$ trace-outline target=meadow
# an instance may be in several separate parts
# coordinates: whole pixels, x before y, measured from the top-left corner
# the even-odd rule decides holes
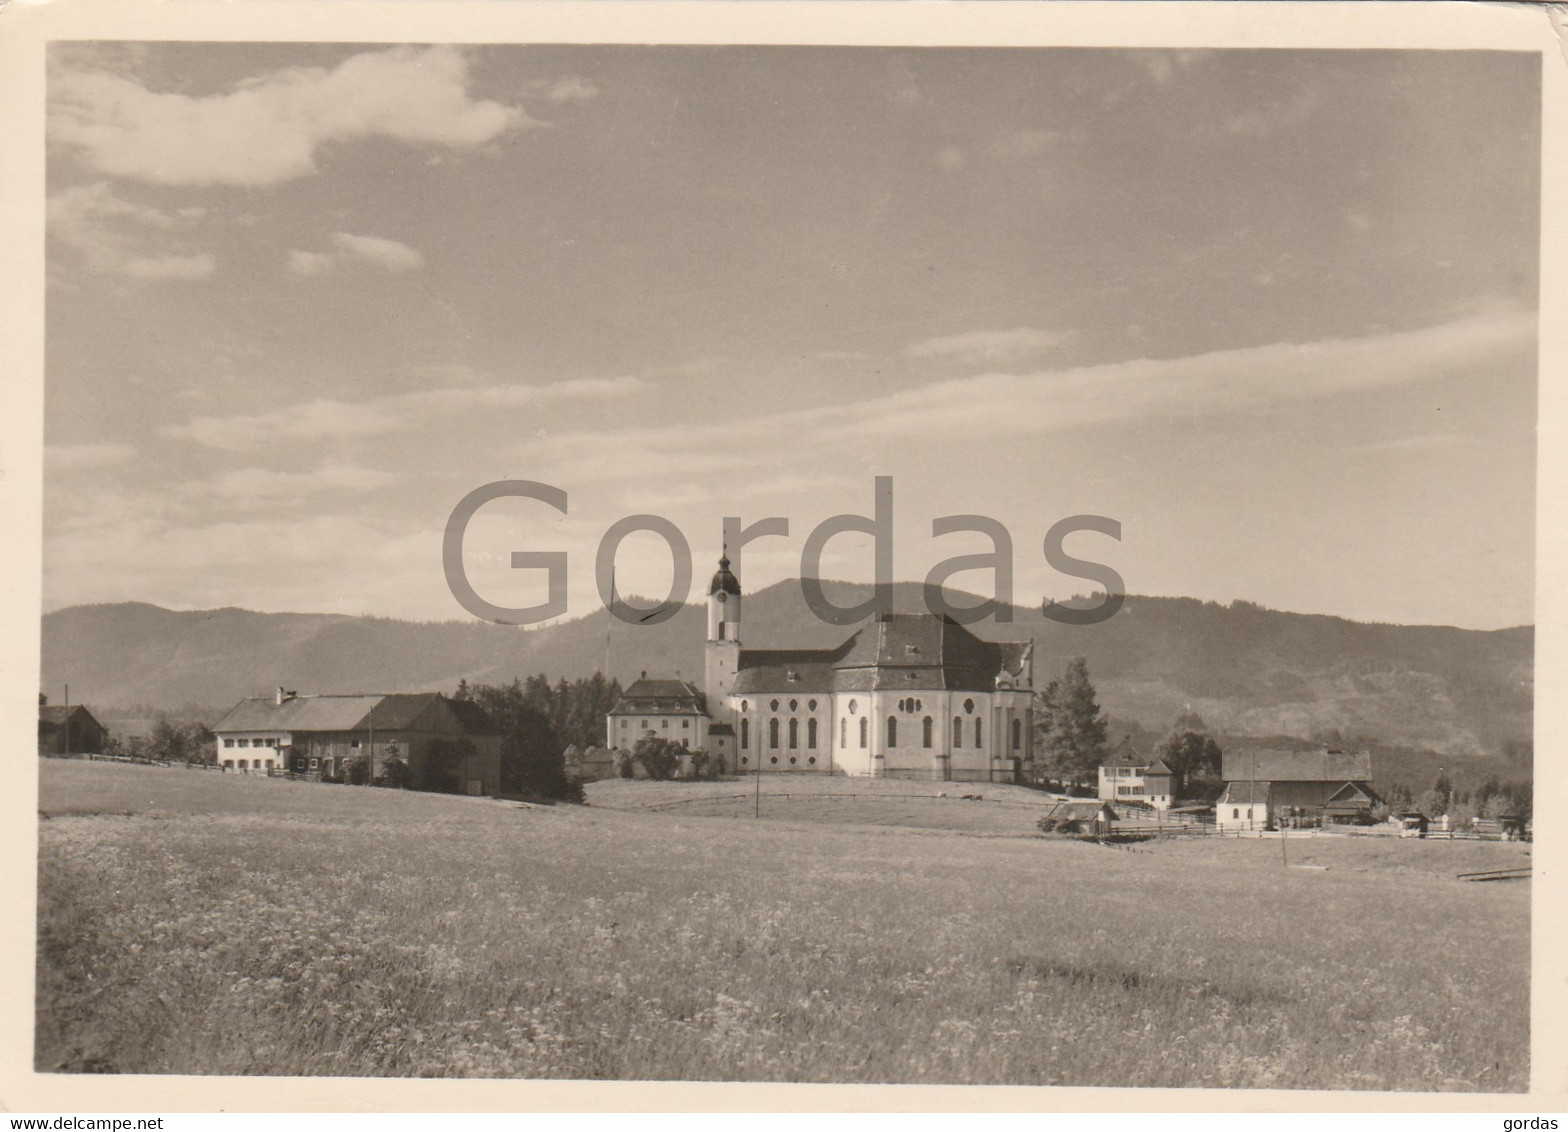
[[[1021,835],[844,821],[764,798],[763,821],[687,812],[677,783],[599,784],[586,807],[547,807],[166,769],[41,760],[36,1068],[70,1072],[644,1079],[1521,1091],[1528,1087],[1529,883],[1465,884],[1455,873],[1526,862],[1526,845],[1321,838],[1294,844],[1285,869],[1276,840],[1154,842],[1141,853]],[[985,812],[981,802],[916,798],[917,816]],[[741,794],[749,784],[719,783],[713,793]]]

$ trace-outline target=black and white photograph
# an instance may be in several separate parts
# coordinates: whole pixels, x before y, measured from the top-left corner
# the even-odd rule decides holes
[[[991,5],[973,39],[906,36],[898,6],[865,5],[876,34],[552,38],[521,19],[464,40],[436,21],[269,32],[64,34],[40,45],[35,376],[7,436],[34,436],[38,467],[5,475],[8,532],[33,543],[8,700],[37,708],[37,757],[17,749],[20,837],[36,846],[36,892],[24,869],[27,1072],[59,1089],[122,1077],[1013,1086],[1276,1098],[1510,1096],[1561,1088],[1561,1066],[1541,1063],[1536,831],[1561,814],[1536,753],[1537,632],[1548,510],[1546,417],[1564,376],[1543,364],[1547,109],[1564,67],[1543,13],[1475,12],[1541,32],[1417,47],[1385,35],[1334,43],[1206,35],[1198,4],[1187,35],[1051,37],[1054,5]]]

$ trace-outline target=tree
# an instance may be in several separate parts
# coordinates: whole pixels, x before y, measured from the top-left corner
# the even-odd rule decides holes
[[[1107,722],[1097,702],[1095,690],[1089,678],[1086,660],[1074,657],[1068,664],[1062,676],[1050,682],[1040,697],[1037,712],[1040,742],[1038,749],[1045,764],[1058,780],[1078,785],[1093,780],[1107,753],[1106,735]]]
[[[505,793],[531,794],[549,798],[569,798],[572,793],[565,773],[564,746],[551,726],[547,715],[550,687],[545,676],[531,677],[526,687],[515,679],[510,685],[477,685],[473,687],[473,698],[495,723],[501,736],[501,790]],[[542,690],[545,711],[536,707]]]
[[[636,762],[641,764],[651,779],[667,780],[674,777],[678,768],[680,756],[685,753],[684,748],[672,741],[655,736],[650,733],[637,741],[633,748],[632,757]]]
[[[1222,751],[1213,738],[1203,731],[1181,727],[1179,720],[1177,729],[1173,729],[1156,747],[1155,754],[1167,764],[1183,783],[1216,778],[1220,775]]]

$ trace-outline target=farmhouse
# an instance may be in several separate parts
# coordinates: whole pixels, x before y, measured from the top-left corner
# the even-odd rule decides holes
[[[932,615],[880,615],[831,649],[760,650],[743,648],[741,640],[741,588],[726,556],[710,583],[704,683],[701,693],[685,682],[638,680],[606,720],[611,745],[625,748],[646,730],[672,737],[687,734],[740,772],[836,774],[976,781],[1018,781],[1032,764],[1032,642],[984,642],[952,618]]]
[[[1159,757],[1151,759],[1136,751],[1126,736],[1098,769],[1098,797],[1104,801],[1143,802],[1160,811],[1169,810],[1175,796],[1175,776],[1170,767]]]
[[[342,776],[350,762],[368,756],[376,774],[394,753],[408,764],[416,788],[483,794],[496,794],[500,784],[500,739],[498,731],[479,706],[433,693],[374,695],[299,695],[279,688],[275,696],[244,699],[214,726],[220,765],[229,770],[270,772],[285,770],[328,777]]]
[[[1216,825],[1220,828],[1264,829],[1281,825],[1314,826],[1327,821],[1355,820],[1365,816],[1380,799],[1373,790],[1370,755],[1365,752],[1346,752],[1325,748],[1310,751],[1242,750],[1224,753],[1221,773],[1226,785],[1215,807]]]
[[[40,754],[60,755],[102,752],[107,734],[104,728],[85,707],[79,704],[73,705],[52,706],[41,703],[39,707],[38,736],[38,750]]]

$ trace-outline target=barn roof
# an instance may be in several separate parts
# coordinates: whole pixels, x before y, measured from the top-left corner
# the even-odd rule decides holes
[[[244,699],[213,726],[213,732],[268,730],[304,731],[349,731],[358,729],[360,723],[383,697],[375,695],[292,696],[279,705],[273,697],[257,697]]]
[[[1060,821],[1092,821],[1104,810],[1108,812],[1113,821],[1116,816],[1114,809],[1106,802],[1098,800],[1060,801],[1045,816]]]
[[[40,705],[39,710],[39,721],[56,725],[63,724],[69,715],[75,715],[79,713],[85,713],[92,719],[91,713],[80,703],[70,705]]]
[[[1370,781],[1372,776],[1370,755],[1366,752],[1345,752],[1320,748],[1305,751],[1271,750],[1241,750],[1224,752],[1222,763],[1222,778],[1228,781],[1250,779],[1287,782]]]
[[[1225,788],[1215,805],[1236,804],[1268,803],[1272,788],[1272,782],[1260,780],[1239,780],[1227,782]]]

